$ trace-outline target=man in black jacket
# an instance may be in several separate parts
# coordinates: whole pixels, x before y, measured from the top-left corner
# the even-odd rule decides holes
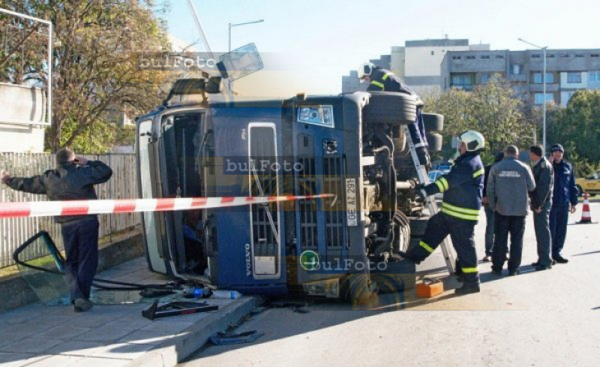
[[[56,153],[57,168],[45,172],[41,175],[30,177],[12,177],[6,172],[1,173],[1,179],[3,183],[15,190],[38,194],[46,194],[49,200],[54,201],[98,199],[93,186],[108,181],[112,175],[112,169],[101,161],[89,161],[82,157],[77,157],[70,149],[62,149]],[[71,301],[74,305],[75,312],[83,312],[92,308],[93,304],[89,299],[92,283],[98,263],[98,233],[99,223],[96,215],[55,217],[55,221],[61,224],[61,231],[66,255],[65,278],[69,286]]]
[[[554,182],[554,177],[552,164],[544,157],[541,147],[533,145],[530,149],[530,156],[532,164],[532,171],[536,185],[536,189],[530,194],[531,204],[531,209],[533,213],[534,225],[536,235],[538,259],[533,265],[537,271],[549,269],[552,267],[550,255],[551,247],[551,236],[549,224],[549,216],[552,205],[552,198]]]

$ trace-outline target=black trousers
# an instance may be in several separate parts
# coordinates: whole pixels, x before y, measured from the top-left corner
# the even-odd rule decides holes
[[[418,261],[422,261],[431,254],[448,235],[450,235],[454,248],[457,254],[457,265],[462,273],[464,284],[469,285],[479,284],[479,278],[477,266],[478,261],[475,247],[474,236],[474,229],[477,222],[453,217],[441,212],[439,212],[431,217],[427,225],[426,232],[419,245],[411,248],[408,254],[409,257]]]
[[[98,263],[98,235],[99,223],[96,217],[91,217],[80,220],[63,224],[61,229],[66,256],[65,273],[65,278],[69,287],[70,293],[70,297],[72,301],[79,298],[89,299],[93,279],[95,275]]]
[[[525,227],[525,216],[505,216],[495,211],[495,235],[492,259],[492,270],[497,271],[501,271],[506,260],[506,256],[508,249],[508,239],[509,233],[511,242],[510,249],[510,258],[508,262],[508,267],[509,271],[516,271],[521,264],[523,243],[523,238]]]

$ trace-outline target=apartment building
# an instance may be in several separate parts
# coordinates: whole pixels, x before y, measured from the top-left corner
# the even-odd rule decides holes
[[[600,49],[553,49],[547,50],[546,59],[546,96],[543,92],[543,50],[511,51],[507,50],[479,51],[453,51],[447,52],[441,64],[441,89],[458,88],[471,91],[475,86],[486,83],[495,73],[509,81],[519,96],[531,103],[540,105],[545,101],[565,106],[575,91],[582,89],[600,89]]]

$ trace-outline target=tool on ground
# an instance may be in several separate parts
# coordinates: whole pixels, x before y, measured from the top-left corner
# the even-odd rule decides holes
[[[582,210],[582,215],[581,220],[576,224],[594,224],[591,217],[590,206],[587,192],[584,192],[584,202]]]
[[[210,340],[213,345],[229,345],[234,344],[249,343],[254,341],[265,334],[264,332],[259,333],[255,330],[234,334],[229,334],[225,332],[218,332],[214,335],[210,337]]]
[[[424,279],[422,283],[418,284],[416,287],[416,293],[419,298],[431,298],[443,293],[444,289],[443,283],[439,280]]]
[[[430,182],[425,166],[422,165],[420,161],[407,124],[404,127],[406,139],[410,149],[411,155],[420,183],[427,186]],[[454,256],[448,245],[448,239],[446,238],[442,241],[441,246],[448,270],[450,274],[454,274]],[[425,200],[431,216],[435,215],[438,211],[437,204],[433,196],[425,198]]]
[[[172,302],[159,306],[157,300],[147,309],[142,311],[142,316],[150,320],[167,317],[193,314],[198,313],[218,310],[219,306],[215,305],[209,305],[205,302],[200,303],[194,302]]]

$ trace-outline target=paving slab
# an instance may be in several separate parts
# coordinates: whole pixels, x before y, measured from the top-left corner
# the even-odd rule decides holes
[[[169,366],[174,366],[203,345],[213,333],[224,330],[231,324],[237,322],[262,301],[253,297],[243,297],[237,300],[221,299],[206,299],[210,305],[219,305],[218,311],[153,320],[142,317],[141,312],[151,306],[151,299],[141,303],[131,303],[114,305],[96,304],[89,312],[75,313],[71,305],[46,306],[40,303],[26,305],[10,311],[0,313],[0,366],[5,367],[74,367]],[[98,278],[148,284],[163,284],[172,279],[149,271],[144,258],[138,258],[98,274]],[[115,293],[113,299],[122,302],[128,302],[139,297],[136,292]]]

